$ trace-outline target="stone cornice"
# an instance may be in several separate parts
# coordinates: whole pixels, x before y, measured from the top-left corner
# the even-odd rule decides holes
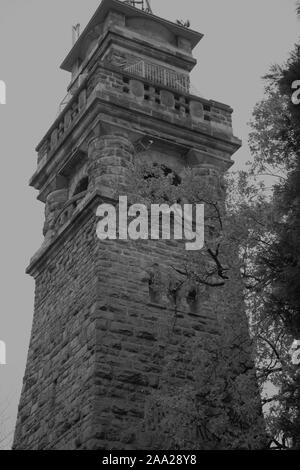
[[[203,34],[175,23],[152,14],[147,13],[122,2],[117,0],[103,0],[90,21],[69,53],[61,65],[62,70],[71,71],[72,66],[77,57],[80,52],[83,43],[86,39],[89,32],[98,24],[103,23],[107,14],[110,10],[119,12],[123,14],[127,17],[133,17],[150,18],[156,22],[166,27],[176,35],[188,39],[191,43],[193,49],[202,38]]]
[[[128,37],[125,28],[116,28],[109,30],[106,36],[99,45],[99,49],[105,48],[110,41],[112,44],[127,47],[128,52],[132,51],[139,52],[144,49],[147,56],[159,60],[161,56],[165,56],[166,60],[165,61],[166,64],[174,65],[183,69],[188,69],[190,72],[198,62],[193,56],[171,46],[167,47],[162,44],[160,47],[158,43],[151,42],[145,38],[136,36]]]

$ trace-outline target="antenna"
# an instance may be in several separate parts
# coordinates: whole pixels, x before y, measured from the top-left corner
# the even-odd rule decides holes
[[[78,39],[80,35],[80,25],[79,23],[73,26],[72,27],[72,44],[74,45]]]
[[[142,10],[148,13],[152,13],[151,5],[151,1],[149,0],[125,0],[124,4],[125,3],[126,3],[136,8],[140,7]]]

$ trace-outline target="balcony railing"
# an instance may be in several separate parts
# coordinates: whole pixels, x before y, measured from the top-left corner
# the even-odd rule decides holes
[[[125,68],[124,70],[134,75],[136,75],[150,81],[164,86],[169,87],[181,92],[189,93],[190,89],[190,82],[189,77],[183,74],[177,73],[170,69],[159,66],[155,64],[146,62],[142,60],[138,62]]]
[[[119,96],[126,95],[140,106],[143,102],[147,108],[152,106],[157,112],[160,107],[161,113],[168,113],[168,119],[172,115],[179,118],[185,117],[191,120],[190,125],[210,123],[223,131],[232,135],[231,109],[224,105],[206,100],[200,97],[194,96],[185,90],[191,89],[188,77],[176,73],[167,69],[161,69],[141,61],[125,69],[118,71],[99,66],[97,71],[89,80],[85,79],[77,91],[68,102],[46,135],[37,148],[38,152],[38,162],[44,163],[44,159],[56,149],[79,118],[81,114],[86,108],[88,98],[95,90]],[[137,76],[136,81],[133,76]]]

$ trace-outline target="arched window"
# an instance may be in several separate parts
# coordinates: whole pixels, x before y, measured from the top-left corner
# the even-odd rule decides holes
[[[152,172],[151,168],[147,169],[144,174],[144,179],[146,180],[152,178],[157,178],[162,175],[166,177],[169,175],[173,176],[172,177],[172,185],[177,186],[182,183],[181,182],[181,178],[178,174],[168,167],[163,164],[153,163],[153,170]]]

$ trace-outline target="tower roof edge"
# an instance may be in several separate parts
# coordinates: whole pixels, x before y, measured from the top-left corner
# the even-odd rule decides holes
[[[166,27],[177,36],[187,39],[190,43],[193,50],[203,37],[203,34],[181,25],[170,21],[145,11],[141,10],[119,0],[102,0],[102,1],[89,22],[72,48],[62,63],[60,67],[62,69],[70,72],[75,61],[80,55],[81,49],[88,34],[94,27],[104,21],[109,11],[115,11],[124,15],[129,18],[134,17],[149,18]]]

